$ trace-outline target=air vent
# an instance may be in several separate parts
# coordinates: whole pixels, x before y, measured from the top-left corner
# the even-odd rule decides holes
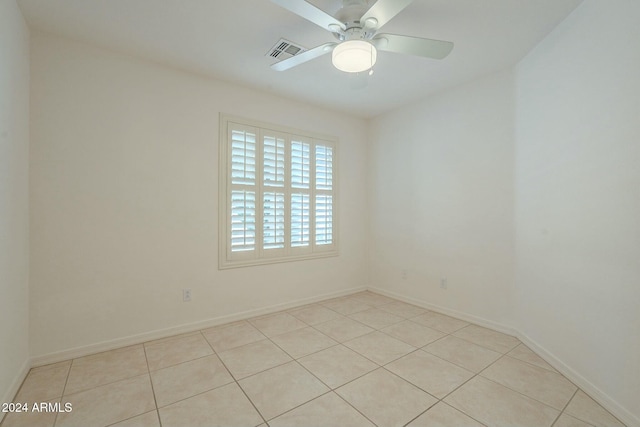
[[[266,56],[267,56],[281,60],[287,59],[303,52],[307,50],[303,47],[294,43],[284,39],[280,39],[267,53]]]

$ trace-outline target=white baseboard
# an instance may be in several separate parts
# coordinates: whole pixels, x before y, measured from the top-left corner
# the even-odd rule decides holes
[[[26,359],[23,363],[9,388],[5,393],[0,402],[12,402],[14,398],[19,390],[27,375],[31,367],[31,359]],[[0,423],[2,422],[5,415],[1,410],[0,413]]]
[[[299,306],[313,303],[327,299],[343,296],[365,290],[367,287],[358,287],[341,291],[324,294],[314,297],[304,298],[270,306],[213,318],[169,328],[151,331],[122,338],[110,340],[37,356],[31,358],[31,367],[35,367],[63,361],[123,347],[138,344],[179,334],[192,332],[223,324],[276,312]]]
[[[640,419],[590,382],[583,376],[568,366],[545,348],[515,328],[494,321],[436,305],[417,299],[374,287],[359,287],[350,289],[292,301],[263,308],[250,310],[165,329],[152,331],[118,339],[111,340],[38,356],[26,360],[10,389],[6,392],[3,401],[8,402],[14,397],[25,378],[30,368],[58,362],[153,340],[160,339],[183,333],[187,333],[231,322],[272,313],[303,305],[367,290],[437,312],[455,317],[465,321],[516,337],[535,352],[557,370],[629,427],[636,426],[640,427]],[[0,421],[4,414],[0,414]]]
[[[520,340],[523,343],[554,368],[577,386],[593,399],[615,416],[623,423],[629,427],[635,426],[640,427],[640,419],[618,403],[583,376],[567,365],[560,359],[551,352],[525,334],[518,332],[517,336]]]
[[[432,304],[425,301],[416,299],[392,292],[373,287],[368,287],[367,289],[373,292],[421,307],[432,311],[447,315],[481,326],[500,332],[504,333],[508,335],[517,336],[518,331],[511,327],[494,321],[447,308]]]
[[[515,328],[498,323],[493,321],[443,307],[431,304],[421,300],[415,299],[374,287],[366,288],[373,292],[409,303],[427,309],[454,317],[516,337],[549,364],[606,409],[628,427],[640,426],[640,419],[590,382],[583,376],[571,368],[545,348]]]

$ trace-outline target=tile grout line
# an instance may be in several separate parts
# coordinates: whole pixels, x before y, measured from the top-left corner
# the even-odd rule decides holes
[[[75,359],[71,359],[71,362],[65,379],[65,383],[63,387],[62,394],[60,398],[60,402],[62,405],[62,402],[65,396],[65,393],[67,386],[71,373]],[[59,413],[56,413],[54,419],[53,427],[55,427],[58,421],[58,419]]]
[[[348,342],[374,333],[375,332],[379,332],[389,337],[397,340],[414,348],[415,349],[384,364],[381,364],[375,361],[355,350],[341,343],[345,347],[378,366],[376,369],[365,373],[337,387],[333,391],[344,401],[355,410],[361,414],[375,425],[377,425],[339,394],[336,390],[358,380],[359,379],[379,369],[383,369],[392,375],[412,385],[432,397],[436,399],[437,402],[427,408],[405,424],[405,426],[410,423],[441,401],[435,396],[386,368],[387,365],[419,350],[421,350],[421,347],[416,347],[391,335],[381,330],[387,327],[409,320],[407,317],[397,322],[377,328],[359,321],[348,316],[344,316],[363,324],[373,329],[373,331],[353,338],[344,342]]]
[[[147,371],[149,378],[153,395],[157,419],[158,417],[159,426],[162,427],[162,421],[160,417],[159,409],[156,395],[150,368],[147,355],[146,346],[142,345],[145,358],[146,365],[147,367]]]
[[[332,392],[348,404],[352,408],[368,420],[374,425],[377,425],[342,397],[336,390],[382,367],[380,364],[369,359],[365,356],[346,346],[342,343],[327,335],[322,331],[309,324],[301,319],[295,318],[304,323],[309,327],[334,340],[337,344],[331,346],[303,356],[295,358],[273,340],[272,337],[268,336],[263,333],[273,344],[287,354],[292,360],[283,364],[278,365],[265,370],[247,377],[246,378],[271,370],[290,362],[295,362],[307,372],[329,389],[326,392],[319,395],[288,410],[282,413],[277,415],[269,420],[270,421],[296,409],[321,397]],[[342,346],[370,361],[378,367],[372,371],[366,372],[359,376],[335,388],[333,388],[318,377],[301,363],[299,359],[306,357],[337,346]],[[305,328],[300,328],[272,336],[274,337]],[[355,339],[369,334],[378,331],[372,327],[373,331],[354,338]],[[336,312],[345,319],[349,316]],[[259,330],[257,326],[252,324],[252,326]],[[294,317],[291,313],[287,313]],[[336,319],[326,321],[328,322]],[[352,319],[350,319],[356,321],[358,320]]]
[[[72,392],[68,394],[68,396],[86,392],[100,387],[113,384],[117,382],[125,380],[134,378],[145,374],[143,373],[136,373],[114,380],[110,380],[106,382],[102,383],[78,390]],[[64,387],[63,396],[64,396],[67,390],[68,382],[74,363],[79,359],[96,356],[104,353],[119,352],[125,348],[129,348],[133,349],[134,347],[143,346],[143,343],[125,347],[104,351],[90,355],[84,356],[78,358],[70,359],[72,363],[70,367],[66,382]],[[146,360],[146,353],[145,355],[145,362]]]
[[[312,372],[303,365],[298,359],[312,355],[320,352],[327,349],[339,346],[344,344],[337,341],[330,337],[333,341],[334,340],[337,344],[315,352],[307,355],[302,356],[296,359],[284,349],[277,344],[277,343],[272,340],[272,338],[267,336],[267,340],[268,339],[276,346],[286,353],[290,357],[291,357],[293,362],[297,363],[302,368],[329,389],[326,392],[319,395],[308,401],[302,403],[282,413],[277,415],[269,420],[270,421],[285,414],[294,410],[325,395],[329,393],[333,393],[342,398],[334,389],[319,378]],[[309,327],[310,327],[324,335],[329,336],[313,327],[313,325],[310,325],[302,320],[295,318],[304,323]],[[278,367],[283,365],[279,365],[260,372],[261,373]],[[353,409],[360,413],[357,409],[347,402]],[[370,372],[368,372],[362,375],[363,376]],[[253,375],[257,375],[260,373],[257,373]],[[296,330],[292,330],[291,333]],[[303,327],[299,329],[304,329]],[[347,317],[342,315],[340,316]],[[254,327],[258,327],[254,325]],[[367,420],[368,418],[365,416]],[[291,315],[294,317],[296,316]],[[278,334],[283,335],[284,334]],[[289,332],[284,332],[287,333]],[[279,335],[274,335],[277,336]],[[289,363],[291,362],[286,362]],[[359,378],[362,376],[358,377]],[[353,381],[356,379],[352,380]]]
[[[360,323],[368,327],[373,329],[373,331],[364,334],[345,341],[338,344],[352,351],[369,361],[378,367],[370,371],[366,372],[359,376],[335,388],[328,387],[331,389],[332,393],[333,392],[347,404],[352,408],[359,413],[368,420],[374,425],[377,425],[336,391],[339,389],[379,369],[384,369],[391,374],[412,385],[417,386],[385,368],[385,364],[380,364],[372,360],[368,357],[353,349],[343,344],[350,341],[360,338],[364,336],[372,334],[375,332],[380,332],[387,336],[397,340],[398,339],[382,331],[381,329],[400,323],[409,319],[404,318],[400,320],[389,325],[386,325],[381,328],[376,328],[372,326],[362,322],[356,319],[351,318],[350,315],[342,315],[345,317]],[[416,347],[412,345],[401,340],[400,341],[415,348],[414,350],[391,361],[387,362],[388,364],[405,356],[421,349],[420,347]],[[428,410],[436,404],[434,404],[418,415],[419,416]],[[426,393],[431,397],[432,395],[419,387],[417,388],[421,390]],[[315,376],[311,371],[310,373]],[[409,421],[410,423],[413,419]],[[360,312],[356,312],[355,314]]]
[[[338,389],[335,389],[331,391],[348,405],[370,422],[375,426],[377,427],[378,425],[358,409],[354,406],[341,395],[336,391]],[[365,373],[363,376],[366,375]],[[343,385],[339,386],[342,387],[342,386]]]
[[[512,358],[513,358],[526,363],[530,365],[535,367],[540,368],[553,373],[558,374],[564,377],[564,375],[563,375],[550,365],[523,343],[520,340],[520,344],[515,347],[505,354]],[[549,368],[536,364],[515,356],[510,354],[520,346],[524,346],[526,348],[548,365],[552,368]]]
[[[476,374],[484,379],[498,385],[506,388],[522,396],[533,400],[554,410],[559,411],[558,417],[562,414],[577,392],[582,389],[576,385],[565,377],[558,373],[561,377],[565,379],[572,385],[577,389],[574,392],[571,397],[564,406],[562,410],[560,410],[536,398],[514,389],[506,385],[485,376],[480,375],[500,360],[506,357],[510,358],[515,359],[508,355],[508,353],[504,353],[502,356]]]
[[[553,427],[557,423],[559,419],[564,413],[564,412],[570,403],[576,395],[580,389],[578,387],[574,392],[571,397],[564,406],[563,408],[554,421],[551,425]],[[567,414],[568,416],[570,415],[568,414]]]
[[[227,371],[233,380],[233,381],[243,394],[252,406],[256,412],[262,420],[264,424],[268,425],[266,418],[264,416],[258,409],[254,403],[240,384],[239,381],[233,373],[229,369],[225,363],[215,350],[210,342],[206,338],[202,332],[200,332],[205,340],[220,362],[224,367]],[[181,400],[186,400],[192,397],[209,392],[217,388],[225,386],[223,385],[198,394],[186,398]],[[178,403],[175,402],[171,404]],[[259,425],[263,423],[257,424]]]

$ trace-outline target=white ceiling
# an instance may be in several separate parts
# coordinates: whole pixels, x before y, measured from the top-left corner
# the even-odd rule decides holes
[[[517,63],[525,55],[579,4],[582,0],[416,0],[382,28],[382,32],[453,41],[455,45],[451,55],[440,61],[379,51],[374,75],[368,78],[367,87],[356,89],[353,77],[333,68],[329,54],[284,72],[273,71],[269,65],[275,61],[264,55],[281,37],[310,48],[335,39],[330,33],[266,0],[17,0],[31,28],[69,37],[207,75],[363,117],[371,117],[417,100],[433,93]],[[341,8],[341,0],[310,0],[314,5],[331,14]]]

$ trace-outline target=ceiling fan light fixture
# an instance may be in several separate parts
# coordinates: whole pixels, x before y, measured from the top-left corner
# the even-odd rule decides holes
[[[356,73],[371,69],[376,62],[377,56],[377,50],[370,42],[362,40],[349,40],[342,43],[335,47],[332,53],[332,64],[338,69],[345,72]]]

